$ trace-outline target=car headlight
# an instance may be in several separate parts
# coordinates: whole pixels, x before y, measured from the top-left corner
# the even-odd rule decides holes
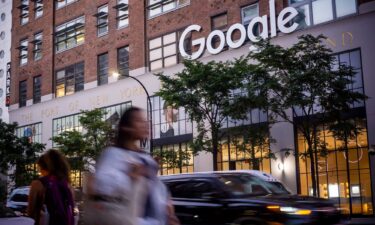
[[[292,207],[283,207],[276,205],[269,205],[271,206],[267,206],[267,209],[274,211],[277,211],[293,215],[302,215],[302,216],[306,215],[310,215],[312,211],[307,209],[303,209]]]
[[[301,209],[293,207],[280,207],[280,211],[283,212],[290,214],[297,215],[309,215],[311,214],[311,210],[305,209]]]

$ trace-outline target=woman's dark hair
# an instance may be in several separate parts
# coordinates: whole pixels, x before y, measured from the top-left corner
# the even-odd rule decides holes
[[[37,162],[38,166],[39,164],[40,169],[47,171],[48,171],[48,167],[47,163],[46,154],[44,154],[40,156]]]
[[[122,128],[131,128],[132,126],[134,112],[142,112],[142,109],[141,109],[137,107],[130,107],[124,112],[120,119],[119,123],[117,127],[118,132],[117,133],[115,144],[117,146],[122,147],[124,141],[130,138],[132,134],[131,135],[131,131]]]
[[[57,179],[61,180],[65,180],[69,182],[70,184],[70,167],[65,157],[60,151],[54,149],[50,149],[52,150],[49,150],[41,156],[37,162],[41,169],[48,171],[49,175],[53,175],[57,177]]]

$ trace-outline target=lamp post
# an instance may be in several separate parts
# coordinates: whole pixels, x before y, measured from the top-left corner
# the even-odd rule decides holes
[[[152,115],[152,105],[149,93],[148,92],[144,85],[140,80],[135,77],[128,75],[124,75],[124,77],[133,79],[134,80],[139,83],[145,92],[147,96],[147,98],[149,110],[150,134],[150,153],[152,153],[153,149],[153,132]],[[117,78],[121,75],[115,71],[112,75]]]

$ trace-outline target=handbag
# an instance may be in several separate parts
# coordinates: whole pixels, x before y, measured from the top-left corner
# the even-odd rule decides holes
[[[40,212],[39,225],[49,225],[50,216],[49,215],[47,208],[45,204],[44,203]]]

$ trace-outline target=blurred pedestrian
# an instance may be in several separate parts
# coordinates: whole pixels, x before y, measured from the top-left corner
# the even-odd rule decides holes
[[[27,211],[28,215],[34,219],[36,225],[74,225],[74,207],[73,192],[70,183],[70,169],[66,159],[58,150],[49,150],[40,157],[37,163],[40,171],[41,177],[31,183],[29,198],[28,209]]]
[[[110,147],[106,148],[98,160],[95,173],[90,181],[90,187],[88,187],[88,197],[86,202],[85,215],[85,225],[165,225],[170,224],[168,219],[176,216],[170,216],[169,212],[173,213],[173,207],[170,203],[168,190],[157,176],[158,165],[150,155],[140,149],[139,145],[139,141],[147,138],[149,133],[148,123],[145,118],[144,113],[141,109],[134,107],[130,107],[122,116],[119,122],[118,128],[118,132],[115,145]]]

